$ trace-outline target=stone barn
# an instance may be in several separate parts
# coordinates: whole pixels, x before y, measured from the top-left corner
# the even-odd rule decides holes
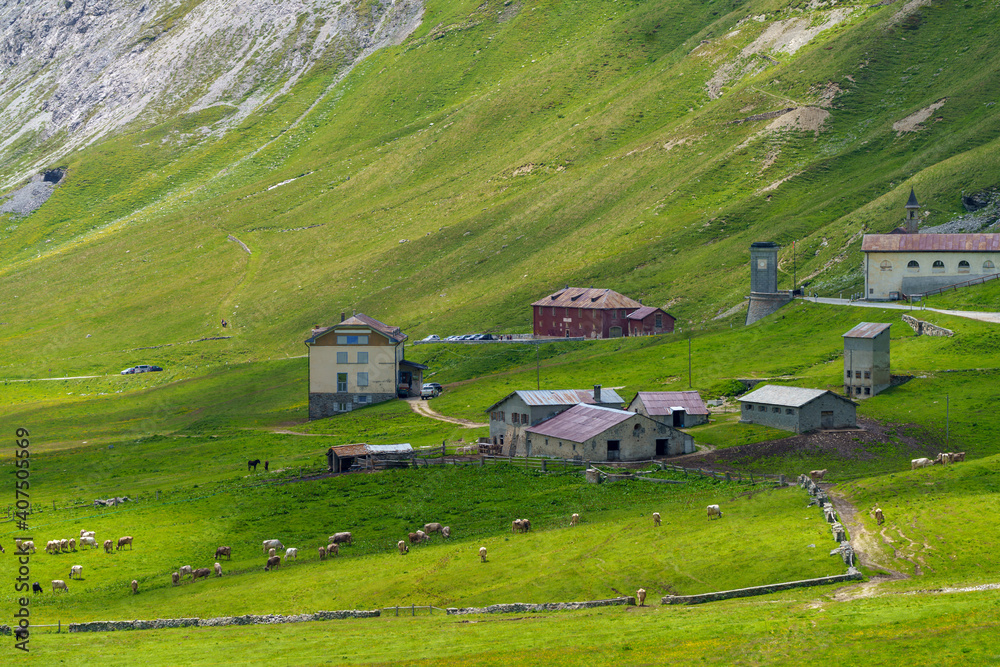
[[[803,433],[818,429],[833,429],[856,428],[856,403],[827,390],[812,389],[771,385],[766,385],[741,397],[741,423],[752,423],[797,433]]]
[[[643,415],[623,410],[591,405],[579,404],[537,425],[525,429],[526,443],[524,455],[596,461],[625,461],[648,460],[654,457],[684,454],[694,452],[694,442],[691,436]]]
[[[672,333],[674,329],[675,318],[660,308],[649,306],[643,306],[627,315],[629,336],[657,335],[659,334]]]
[[[890,362],[890,323],[865,323],[859,324],[843,335],[844,349],[845,394],[859,399],[868,398],[886,389],[891,385]]]
[[[707,423],[710,414],[698,391],[678,391],[674,392],[639,392],[627,407],[629,411],[639,413],[676,428],[682,428]]]

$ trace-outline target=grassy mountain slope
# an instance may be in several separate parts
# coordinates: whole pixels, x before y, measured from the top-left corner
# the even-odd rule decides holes
[[[781,3],[543,2],[522,4],[431,2],[421,27],[404,44],[375,53],[325,96],[336,66],[321,62],[285,96],[220,140],[198,132],[220,118],[216,107],[76,152],[66,159],[68,178],[44,207],[26,219],[5,221],[0,290],[7,308],[1,329],[0,368],[6,377],[104,372],[150,355],[135,349],[217,335],[222,316],[234,324],[224,345],[233,359],[296,355],[307,328],[355,307],[416,334],[472,329],[525,330],[530,318],[526,303],[565,283],[608,286],[700,322],[739,302],[746,290],[746,246],[753,240],[796,241],[798,279],[815,274],[809,288],[828,293],[858,289],[859,231],[892,228],[911,184],[936,222],[959,210],[959,193],[993,185],[998,127],[988,98],[995,72],[991,5],[950,3],[812,8]],[[792,106],[830,114],[819,131],[765,130],[771,120],[726,123]],[[920,131],[896,133],[893,123],[946,97]],[[706,83],[722,70],[730,73],[718,99],[711,99]],[[791,274],[791,248],[785,248],[782,268]],[[793,50],[804,29],[813,39]]]

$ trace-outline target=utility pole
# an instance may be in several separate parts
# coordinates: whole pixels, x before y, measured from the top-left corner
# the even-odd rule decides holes
[[[950,422],[950,399],[949,395],[946,395],[946,445],[945,449],[949,451]]]
[[[691,340],[691,331],[689,328],[688,336],[689,370],[689,389],[693,388],[692,387],[692,363]]]
[[[797,287],[796,264],[795,242],[793,239],[793,297]]]
[[[540,370],[539,351],[539,347],[536,343],[536,389],[540,389]]]

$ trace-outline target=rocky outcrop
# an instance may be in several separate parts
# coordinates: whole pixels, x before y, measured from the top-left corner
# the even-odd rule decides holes
[[[954,335],[953,331],[913,317],[908,315],[903,315],[902,320],[910,326],[918,336],[922,335],[935,336],[943,336],[950,337]]]
[[[230,0],[210,0],[181,4],[168,0],[20,0],[0,6],[0,171],[8,185],[72,149],[137,122],[145,124],[214,107],[225,109],[224,120],[206,128],[210,132],[221,131],[246,117],[291,86],[314,66],[333,63],[345,70],[375,49],[400,42],[419,24],[423,9],[422,0],[381,0],[371,3],[360,0],[241,0],[237,6]],[[59,132],[67,133],[57,152],[39,157],[37,165],[21,165],[11,174],[14,155],[29,154]]]

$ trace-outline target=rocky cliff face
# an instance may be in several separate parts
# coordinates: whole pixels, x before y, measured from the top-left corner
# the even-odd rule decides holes
[[[226,122],[212,129],[222,132],[294,84],[299,77],[326,58],[346,69],[375,49],[401,41],[419,24],[423,0],[8,0],[0,5],[0,184],[11,183],[74,148],[136,123],[147,124],[170,116],[225,104]]]

